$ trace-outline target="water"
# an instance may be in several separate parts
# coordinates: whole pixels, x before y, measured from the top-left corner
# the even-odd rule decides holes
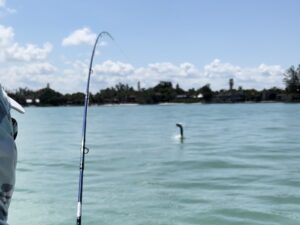
[[[175,225],[190,224],[213,225],[298,225],[300,221],[300,121],[300,104],[235,104],[205,105],[197,104],[183,105],[135,106],[111,106],[93,107],[89,109],[87,145],[91,150],[86,159],[84,187],[83,224],[94,225]],[[27,108],[26,115],[15,115],[19,122],[18,150],[19,154],[16,189],[12,201],[9,217],[10,225],[64,225],[75,224],[76,212],[82,115],[82,107],[60,107],[56,108]],[[178,137],[179,129],[174,125],[178,122],[184,123],[186,139],[182,143]]]

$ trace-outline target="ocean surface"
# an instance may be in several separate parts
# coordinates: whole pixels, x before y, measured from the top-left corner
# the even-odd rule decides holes
[[[270,103],[268,104],[179,104],[142,106],[134,105],[89,107],[87,135],[87,147],[91,148],[86,158],[84,185],[82,225],[187,225],[191,224],[208,225],[300,225],[300,104],[290,104]],[[76,214],[82,118],[83,107],[54,107],[36,108],[26,108],[26,115],[13,114],[19,122],[17,181],[9,214],[10,225],[66,225],[75,224]],[[175,124],[180,121],[184,126],[185,138],[182,142],[179,137],[179,131]]]

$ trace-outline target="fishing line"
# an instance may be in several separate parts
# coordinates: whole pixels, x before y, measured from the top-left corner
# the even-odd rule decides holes
[[[112,41],[114,42],[115,46],[120,52],[123,56],[125,56],[129,62],[133,62],[133,60],[129,56],[124,50],[118,42],[114,39]]]

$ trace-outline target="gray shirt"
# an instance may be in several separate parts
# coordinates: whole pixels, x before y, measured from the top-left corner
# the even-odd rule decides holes
[[[13,129],[10,112],[10,107],[5,96],[4,97],[1,90],[0,93],[0,225],[7,225],[8,207],[9,209],[10,202],[14,188],[15,182],[15,173],[17,157],[17,151],[15,143],[13,136]]]

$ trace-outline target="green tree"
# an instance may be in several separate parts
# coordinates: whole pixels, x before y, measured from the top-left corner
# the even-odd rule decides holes
[[[285,82],[287,92],[292,93],[299,93],[300,91],[300,64],[296,70],[294,66],[291,66],[284,74],[284,84]]]
[[[205,85],[199,89],[199,94],[200,92],[203,96],[203,99],[207,102],[211,101],[212,97],[213,97],[213,93],[210,87],[210,84],[207,84]]]
[[[176,89],[174,89],[171,82],[167,81],[161,81],[160,83],[153,88],[154,92],[154,96],[153,97],[155,102],[169,102],[174,101],[174,100],[176,97]]]
[[[185,94],[185,91],[181,88],[179,84],[177,82],[176,86],[175,91],[177,95],[180,95]]]
[[[45,88],[37,91],[35,96],[40,99],[41,106],[42,105],[47,105],[56,106],[66,104],[66,100],[64,96],[60,93],[50,88]]]
[[[72,105],[83,105],[85,100],[85,94],[80,92],[76,92],[78,93],[68,94],[67,94],[63,97],[66,99],[66,103]],[[91,100],[91,95],[90,98]]]

